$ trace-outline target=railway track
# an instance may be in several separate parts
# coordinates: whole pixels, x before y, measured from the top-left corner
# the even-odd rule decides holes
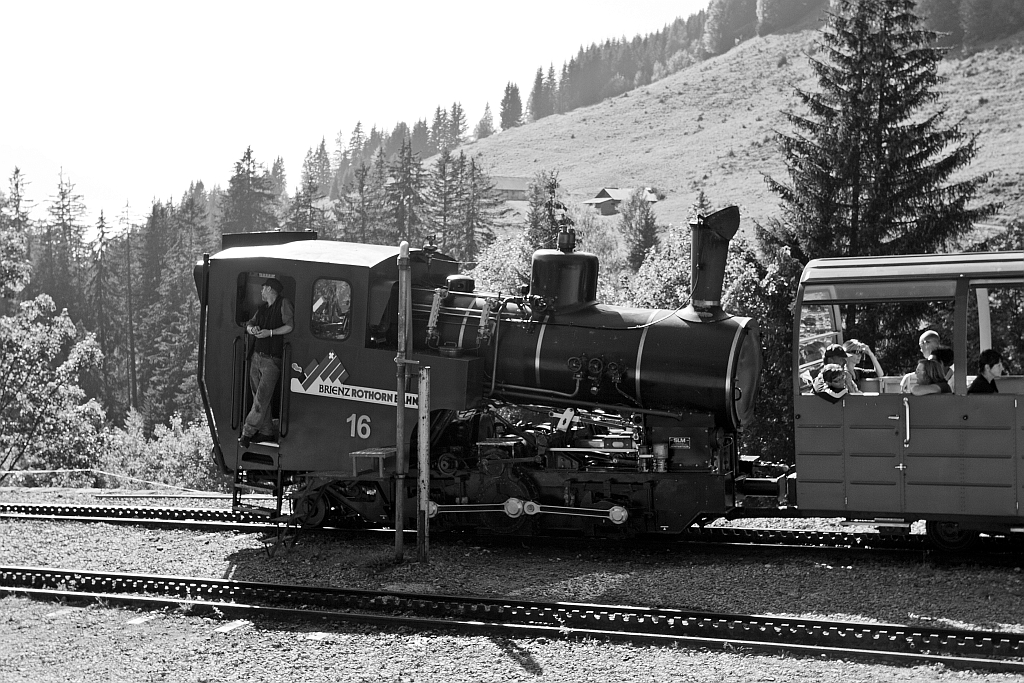
[[[211,508],[170,508],[150,506],[88,506],[53,504],[0,504],[0,519],[32,519],[129,524],[149,524],[182,528],[252,531],[269,531],[279,528],[264,517],[253,513]],[[673,539],[658,538],[660,543],[679,542],[683,543],[732,544],[767,546],[790,546],[814,548],[869,549],[924,552],[932,549],[924,534],[909,535],[811,530],[723,527],[692,527]],[[1024,544],[1018,541],[984,537],[971,552],[983,555],[1020,554]],[[337,530],[328,526],[324,531]]]
[[[594,638],[655,645],[715,649],[740,649],[754,652],[876,661],[905,665],[942,664],[951,667],[993,671],[1024,673],[1024,635],[1001,632],[831,621],[651,608],[533,601],[271,584],[189,577],[66,570],[52,568],[0,567],[0,594],[26,595],[36,599],[88,602],[147,609],[186,608],[194,612],[215,611],[230,618],[312,619],[424,630],[449,629],[463,632],[500,634],[509,637]]]

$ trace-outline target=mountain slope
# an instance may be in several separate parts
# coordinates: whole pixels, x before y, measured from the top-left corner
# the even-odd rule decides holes
[[[745,229],[778,214],[778,199],[767,191],[762,174],[786,179],[783,158],[773,140],[774,130],[791,131],[781,111],[799,107],[793,88],[816,90],[805,52],[814,50],[815,30],[750,39],[723,55],[693,66],[654,83],[590,107],[551,117],[466,145],[466,154],[480,154],[491,175],[533,176],[538,170],[557,170],[566,198],[575,203],[594,196],[602,187],[654,186],[667,196],[655,206],[660,223],[682,224],[698,190],[703,189],[714,205],[738,204]],[[947,107],[947,126],[963,118],[966,132],[979,134],[981,151],[965,174],[992,173],[982,198],[1004,202],[1003,212],[993,223],[1024,215],[1024,128],[1024,33],[967,57],[945,60],[939,72],[950,79],[942,87],[939,105]]]

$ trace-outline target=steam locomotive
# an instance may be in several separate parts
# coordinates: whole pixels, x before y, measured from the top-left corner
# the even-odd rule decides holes
[[[408,510],[408,525],[415,519],[417,493],[415,472],[420,433],[429,434],[431,527],[475,528],[494,533],[677,533],[698,521],[720,517],[735,509],[744,481],[736,436],[751,419],[762,365],[757,323],[722,311],[720,302],[728,243],[739,227],[739,210],[732,206],[692,222],[692,299],[686,308],[674,311],[610,306],[597,302],[598,257],[576,250],[573,229],[563,226],[556,247],[534,253],[530,285],[514,295],[476,292],[474,280],[459,273],[455,260],[429,247],[402,252],[400,248],[319,240],[313,233],[249,233],[223,236],[223,250],[196,265],[195,277],[202,309],[199,384],[214,440],[214,458],[233,479],[236,506],[242,509],[244,492],[269,491],[277,498],[276,516],[289,496],[302,524],[341,523],[389,525]],[[238,436],[252,401],[248,375],[252,343],[245,326],[260,303],[261,284],[275,277],[294,308],[294,328],[280,347],[282,373],[275,396],[275,438],[242,446]],[[430,367],[429,429],[417,430],[419,391],[406,367]],[[403,257],[410,287],[401,286]]]

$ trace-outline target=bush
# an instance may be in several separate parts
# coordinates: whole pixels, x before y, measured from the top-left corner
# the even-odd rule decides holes
[[[218,471],[211,455],[212,442],[205,418],[205,415],[186,425],[179,414],[172,415],[168,425],[156,425],[152,439],[147,439],[144,432],[144,417],[134,410],[128,416],[124,429],[108,428],[104,433],[103,451],[100,461],[100,469],[113,475],[124,475],[130,479],[114,476],[106,476],[102,480],[106,486],[148,487],[153,483],[207,491],[227,491],[227,482]]]

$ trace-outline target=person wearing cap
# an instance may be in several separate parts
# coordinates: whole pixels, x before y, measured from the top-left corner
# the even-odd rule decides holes
[[[851,378],[855,381],[872,378],[880,379],[884,377],[884,373],[876,356],[868,345],[856,339],[851,339],[844,342],[843,347],[847,354],[846,365]],[[865,358],[869,359],[873,367],[869,369],[858,366]]]
[[[254,348],[250,364],[250,383],[253,393],[253,403],[243,425],[239,441],[243,448],[248,448],[252,441],[269,441],[275,439],[271,410],[274,391],[281,374],[283,349],[283,336],[291,332],[294,325],[294,311],[291,302],[282,295],[283,285],[275,278],[268,278],[261,285],[261,296],[263,302],[246,325],[246,331],[255,338]]]
[[[825,390],[827,382],[823,377],[824,369],[830,365],[834,365],[846,368],[848,355],[843,346],[838,344],[831,344],[824,349],[823,354],[823,362],[822,367],[818,374],[814,379],[812,386],[812,392],[817,393]],[[847,391],[852,394],[857,394],[861,393],[848,373],[844,372],[843,377]]]
[[[832,403],[838,402],[850,393],[847,385],[848,379],[845,363],[841,365],[833,363],[824,365],[815,382],[814,394]]]

